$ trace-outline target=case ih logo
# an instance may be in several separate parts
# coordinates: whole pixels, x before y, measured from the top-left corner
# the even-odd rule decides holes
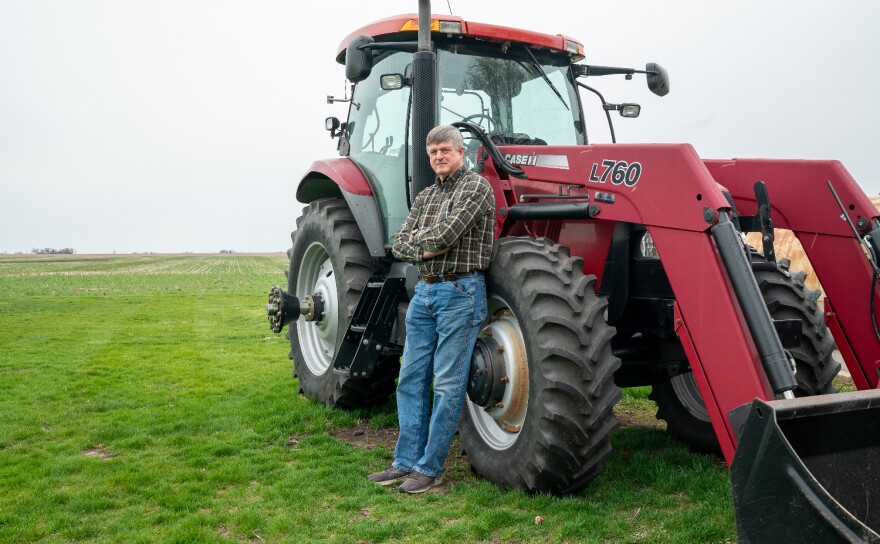
[[[513,165],[520,165],[535,166],[537,162],[537,155],[533,154],[505,154],[504,159]]]

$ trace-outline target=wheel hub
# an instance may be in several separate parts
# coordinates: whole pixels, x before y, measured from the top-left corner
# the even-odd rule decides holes
[[[467,393],[472,402],[484,408],[490,408],[501,402],[509,379],[505,371],[502,346],[490,336],[478,338],[475,346],[471,362]]]
[[[328,258],[319,269],[318,273],[318,277],[314,287],[313,300],[320,301],[321,310],[319,315],[314,316],[313,320],[318,331],[318,335],[326,342],[330,344],[335,348],[337,337],[336,319],[333,311],[336,307],[336,286],[332,268]]]
[[[489,446],[498,450],[509,448],[516,440],[525,420],[528,400],[529,385],[528,364],[524,341],[517,319],[499,298],[490,300],[490,309],[496,309],[489,323],[480,333],[472,362],[476,367],[471,370],[468,392],[471,402],[467,405],[478,433]]]
[[[271,330],[276,333],[280,333],[285,326],[301,317],[306,321],[321,321],[324,316],[324,305],[322,296],[317,294],[305,296],[301,300],[282,289],[275,284],[268,293],[267,314]]]
[[[319,322],[323,321],[324,315],[324,307],[322,295],[315,293],[314,295],[306,296],[301,303],[301,315],[305,321],[315,321]]]
[[[324,304],[321,295],[317,294],[306,296],[301,300],[297,298],[275,285],[270,290],[268,294],[267,315],[271,330],[276,333],[280,333],[285,326],[301,317],[306,321],[322,321],[324,316]]]

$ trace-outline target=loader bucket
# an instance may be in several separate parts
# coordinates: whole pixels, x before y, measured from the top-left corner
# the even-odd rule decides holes
[[[731,480],[739,541],[743,543],[788,542],[807,543],[880,542],[880,393],[880,389],[766,402],[756,399],[751,405],[731,466]]]

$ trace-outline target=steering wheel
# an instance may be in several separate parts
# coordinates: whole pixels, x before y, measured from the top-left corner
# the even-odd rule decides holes
[[[490,116],[486,114],[482,113],[476,113],[463,118],[462,121],[465,122],[470,122],[476,119],[486,119],[486,132],[491,133],[496,132],[497,124],[495,120]],[[482,122],[476,122],[475,124],[482,127]]]

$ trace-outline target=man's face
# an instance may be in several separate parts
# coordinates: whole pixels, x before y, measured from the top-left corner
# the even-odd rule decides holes
[[[435,173],[442,179],[444,179],[458,170],[463,165],[464,149],[460,148],[456,149],[451,140],[443,142],[429,145],[428,150],[431,166]]]

